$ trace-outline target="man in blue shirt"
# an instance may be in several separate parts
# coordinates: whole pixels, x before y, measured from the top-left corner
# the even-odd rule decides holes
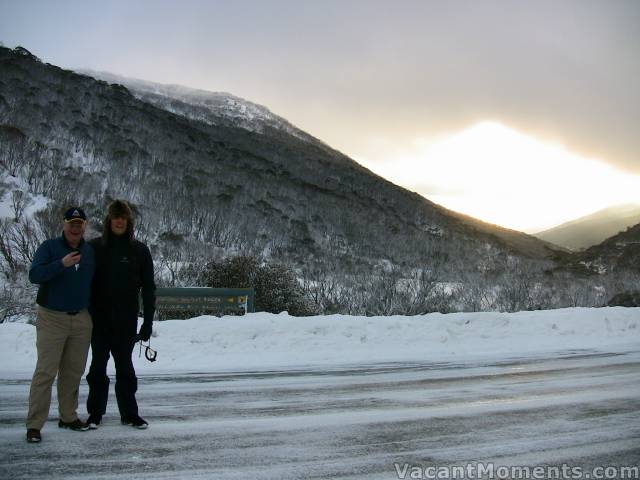
[[[31,385],[27,421],[27,442],[34,443],[41,441],[41,430],[48,418],[53,380],[58,377],[57,386],[59,409],[59,427],[79,431],[87,431],[88,425],[79,419],[77,413],[79,384],[86,365],[92,330],[92,320],[88,312],[90,288],[95,266],[93,249],[83,238],[86,226],[86,215],[82,209],[74,206],[64,213],[63,232],[60,237],[43,242],[36,251],[29,273],[30,282],[40,285],[36,300],[38,305],[36,329],[37,335],[37,362]]]

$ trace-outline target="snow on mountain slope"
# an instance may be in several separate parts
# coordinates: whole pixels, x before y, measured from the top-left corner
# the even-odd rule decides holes
[[[109,83],[120,84],[128,88],[135,97],[163,109],[190,119],[204,122],[213,125],[229,125],[242,128],[246,130],[258,133],[264,133],[266,127],[287,133],[299,139],[327,147],[324,143],[302,131],[283,118],[271,112],[268,108],[225,92],[214,92],[186,87],[181,85],[156,83],[144,80],[125,77],[109,73],[90,70],[79,70],[79,72]]]

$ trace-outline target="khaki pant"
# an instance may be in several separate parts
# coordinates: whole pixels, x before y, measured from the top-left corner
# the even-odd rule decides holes
[[[57,375],[57,388],[60,419],[65,422],[71,422],[77,419],[79,384],[85,369],[92,329],[92,320],[86,309],[74,315],[47,309],[39,306],[37,314],[37,363],[32,380],[29,399],[29,410],[27,420],[27,428],[42,429],[48,417],[51,402],[52,384]]]

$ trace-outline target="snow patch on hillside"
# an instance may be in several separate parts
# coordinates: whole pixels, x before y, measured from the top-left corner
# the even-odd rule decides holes
[[[5,173],[0,175],[0,218],[15,218],[15,210],[13,204],[13,198],[14,192],[20,192],[23,196],[24,208],[22,212],[23,216],[31,217],[34,213],[47,207],[50,199],[41,195],[31,195],[28,191],[28,186],[25,180],[21,177],[13,177]]]
[[[139,100],[150,103],[169,112],[212,125],[217,125],[221,117],[236,126],[257,133],[263,133],[266,126],[282,131],[299,139],[309,142],[322,143],[294,126],[282,117],[276,115],[264,106],[251,102],[226,92],[214,92],[186,87],[181,85],[169,84],[161,84],[144,80],[125,77],[109,73],[90,70],[79,70],[79,72],[107,82],[124,85]],[[174,100],[199,108],[192,110],[186,109],[180,105],[176,105]]]

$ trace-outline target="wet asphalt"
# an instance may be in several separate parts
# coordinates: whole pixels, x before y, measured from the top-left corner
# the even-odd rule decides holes
[[[146,431],[120,425],[112,386],[105,422],[97,431],[77,432],[57,429],[55,389],[49,421],[42,432],[42,444],[26,444],[24,422],[29,385],[29,379],[0,379],[0,478],[224,478],[297,479],[351,478],[400,479],[397,469],[407,464],[407,479],[428,467],[455,467],[469,469],[469,465],[520,466],[572,466],[588,473],[595,467],[640,466],[640,352],[612,353],[573,351],[545,357],[470,363],[404,363],[346,366],[328,369],[311,367],[284,371],[255,371],[146,376],[140,377],[138,397],[141,415],[151,423]],[[87,386],[82,382],[79,412],[83,413]]]

